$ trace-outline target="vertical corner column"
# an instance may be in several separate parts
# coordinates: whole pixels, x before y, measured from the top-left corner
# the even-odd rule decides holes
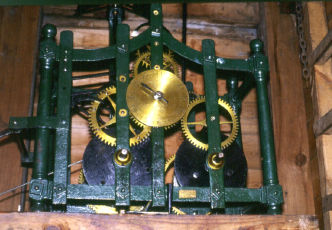
[[[260,142],[262,159],[263,175],[263,183],[266,193],[268,208],[268,214],[281,214],[281,204],[283,201],[282,190],[278,180],[276,161],[274,139],[272,126],[270,109],[268,97],[267,86],[268,60],[263,54],[263,42],[257,39],[250,42],[250,48],[252,54],[250,58],[252,65],[251,64],[252,71],[256,84],[257,96],[258,116],[259,122]]]
[[[210,189],[211,208],[214,209],[225,208],[225,200],[223,167],[224,166],[217,161],[222,161],[220,154],[222,153],[221,144],[219,117],[218,92],[217,86],[216,73],[216,61],[214,41],[210,40],[202,40],[202,59],[204,75],[204,82],[206,102],[205,101],[206,109],[206,120],[208,132],[208,149],[207,162],[209,171]],[[214,167],[213,164],[214,160],[219,167]]]
[[[37,118],[44,118],[50,116],[51,112],[51,95],[52,89],[53,71],[55,62],[55,58],[57,47],[55,42],[55,38],[57,31],[54,25],[47,24],[43,27],[42,32],[42,40],[40,46],[40,77],[39,96],[37,112]],[[36,131],[36,135],[34,151],[34,161],[32,175],[32,179],[43,180],[47,180],[48,168],[48,157],[50,153],[50,130],[47,128],[38,128]],[[32,211],[47,211],[47,207],[44,201],[31,198],[31,205],[30,207]]]
[[[116,60],[116,84],[117,88],[116,105],[116,132],[117,136],[116,143],[116,152],[114,155],[115,177],[115,202],[116,206],[130,206],[130,173],[131,157],[129,142],[129,112],[126,100],[126,93],[129,81],[129,26],[125,24],[119,24],[117,28],[117,35],[116,39],[117,43]]]
[[[71,101],[72,79],[72,63],[73,41],[73,33],[70,31],[63,31],[60,36],[59,65],[58,73],[59,71],[57,94],[56,115],[58,122],[55,140],[55,156],[54,175],[53,198],[53,204],[58,205],[65,205],[67,202],[67,186],[70,180],[69,179],[70,175],[68,167],[70,160],[71,136]]]
[[[164,173],[165,156],[164,149],[164,128],[152,128],[151,134],[152,142],[152,203],[153,207],[164,207],[166,204],[166,199]],[[158,69],[163,69],[163,52],[162,29],[162,9],[161,4],[151,4],[150,12],[151,34],[151,68]]]

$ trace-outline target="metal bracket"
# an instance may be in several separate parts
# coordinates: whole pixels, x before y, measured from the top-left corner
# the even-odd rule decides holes
[[[40,200],[51,199],[52,193],[52,187],[53,183],[47,180],[43,179],[33,179],[32,181],[31,179],[30,186],[29,197],[32,199],[36,200]]]

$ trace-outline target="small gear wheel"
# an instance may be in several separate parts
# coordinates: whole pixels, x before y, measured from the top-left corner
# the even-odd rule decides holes
[[[113,85],[101,91],[98,95],[98,99],[91,103],[91,107],[89,110],[89,125],[92,131],[98,139],[109,145],[114,146],[116,145],[116,126],[115,128],[116,120],[116,105],[115,103],[116,89]],[[148,137],[151,131],[151,128],[143,124],[138,125],[131,121],[129,126],[130,134],[130,138],[129,142],[130,146],[134,146],[140,143]]]
[[[140,73],[147,70],[151,69],[151,63],[150,59],[151,55],[149,48],[148,47],[148,51],[142,53],[138,51],[137,52],[137,59],[135,62],[133,71],[134,77],[136,76]],[[179,68],[178,64],[174,61],[173,55],[171,51],[169,51],[163,53],[163,67],[162,69],[172,72],[174,74],[179,77]]]
[[[198,121],[188,121],[189,117],[192,117],[194,110],[197,114],[197,112],[205,112],[205,98],[206,97],[202,96],[190,102],[190,103],[186,112],[184,116],[181,121],[182,130],[185,136],[189,141],[192,144],[198,148],[206,151],[208,150],[208,146],[206,138],[201,136],[196,133],[199,133],[195,131],[196,126],[200,126],[203,128],[200,130],[206,129],[207,127],[206,119]],[[224,149],[230,145],[235,139],[238,133],[238,120],[235,112],[231,106],[228,103],[221,99],[219,99],[218,102],[219,108],[219,112],[222,118],[219,123],[221,126],[226,124],[230,124],[230,129],[228,137],[223,141],[221,143],[221,148]]]

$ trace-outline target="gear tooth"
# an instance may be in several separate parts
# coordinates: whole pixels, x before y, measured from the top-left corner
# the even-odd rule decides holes
[[[166,160],[165,165],[164,172],[167,172],[168,171],[171,164],[175,161],[176,153],[175,153],[172,155]]]

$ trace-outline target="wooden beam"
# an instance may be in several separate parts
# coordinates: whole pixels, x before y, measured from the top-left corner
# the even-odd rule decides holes
[[[314,64],[323,64],[329,59],[332,54],[332,48],[331,44],[332,40],[332,30],[328,32],[328,33],[322,40],[312,53],[310,55],[308,58],[308,65],[312,68]]]
[[[36,64],[36,57],[38,46],[38,28],[40,17],[40,7],[0,7],[0,67],[1,71],[0,78],[0,96],[1,100],[0,107],[0,114],[1,128],[7,126],[10,116],[27,116],[29,108],[29,99],[31,91],[31,86]],[[0,155],[2,160],[0,162],[0,192],[21,184],[21,176],[22,172],[19,152],[13,139],[9,138],[1,142]],[[20,199],[18,190],[0,198],[0,211],[17,211]]]
[[[332,109],[332,62],[330,58],[325,63],[320,65],[318,64],[314,65],[313,72],[314,81],[312,97],[316,120],[320,118]],[[308,2],[305,6],[305,19],[309,52],[316,49],[328,32],[327,20],[325,10],[325,4],[322,2]],[[332,135],[326,135],[322,134],[316,138],[317,153],[319,162],[319,167],[321,188],[321,192],[324,202],[328,196],[332,193]],[[330,212],[326,211],[324,214],[324,225],[325,229],[330,229],[332,225],[332,218],[330,218]],[[324,207],[329,205],[324,203]]]
[[[318,136],[322,134],[332,134],[332,108],[329,112],[322,117],[317,120],[314,126],[315,135]]]
[[[280,14],[280,10],[277,3],[265,3],[264,13],[263,15],[266,25],[263,34],[267,47],[267,54],[269,59],[270,69],[270,88],[273,123],[279,180],[283,188],[285,202],[283,206],[283,214],[314,214],[319,211],[317,206],[315,206],[314,191],[312,183],[312,174],[316,172],[311,170],[307,128],[306,123],[306,116],[302,83],[301,68],[299,58],[298,41],[295,27],[291,15],[285,14]]]
[[[309,229],[311,230],[318,229],[318,222],[315,217],[302,215],[298,216],[275,215],[277,216],[260,215],[243,216],[235,215],[188,216],[186,215],[181,216],[169,215],[162,216],[140,215],[114,215],[110,216],[106,215],[80,214],[43,213],[42,213],[10,213],[6,214],[0,214],[1,229],[26,229],[27,227],[32,230],[35,229],[69,229],[73,230],[80,229],[98,230],[103,229],[125,229],[130,230],[134,229],[165,230],[174,229],[181,230],[190,229],[192,230],[207,229],[211,230],[218,229],[228,230],[233,229],[249,229],[254,230],[263,229],[267,230],[282,229]]]

